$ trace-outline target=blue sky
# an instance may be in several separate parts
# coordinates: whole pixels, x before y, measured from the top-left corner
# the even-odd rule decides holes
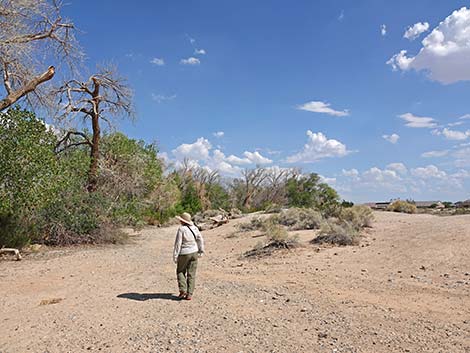
[[[465,116],[470,113],[470,10],[462,9],[469,2],[452,0],[365,1],[149,1],[73,0],[64,10],[82,31],[79,39],[88,56],[87,65],[92,71],[96,63],[113,61],[135,90],[137,121],[133,124],[124,122],[118,127],[134,138],[157,142],[164,157],[177,164],[185,158],[229,176],[236,176],[240,169],[259,163],[266,167],[302,167],[305,172],[317,172],[346,198],[354,201],[387,200],[393,197],[456,200],[470,198],[470,122]]]

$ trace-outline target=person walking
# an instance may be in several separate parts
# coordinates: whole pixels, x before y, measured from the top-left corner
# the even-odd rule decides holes
[[[190,213],[184,213],[176,217],[180,222],[180,226],[177,230],[173,254],[173,259],[177,266],[176,272],[179,290],[179,298],[182,299],[191,300],[194,292],[197,266],[198,262],[198,257],[203,255],[204,251],[204,240],[199,230],[192,221]]]

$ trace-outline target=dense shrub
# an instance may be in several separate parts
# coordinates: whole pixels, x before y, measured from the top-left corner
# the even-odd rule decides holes
[[[365,227],[371,227],[374,217],[372,210],[370,207],[363,205],[355,205],[355,206],[344,208],[341,211],[339,217],[342,220],[347,222],[352,225],[355,229],[359,230]]]
[[[387,207],[388,212],[389,211],[405,213],[412,214],[416,213],[417,209],[417,207],[413,204],[406,201],[398,200],[396,200]]]
[[[279,224],[286,226],[291,230],[298,230],[317,229],[321,226],[323,218],[319,211],[307,208],[289,208],[291,209],[283,210],[278,216],[278,220]]]
[[[340,206],[339,197],[336,191],[327,184],[320,181],[320,177],[314,173],[309,174],[309,175],[291,178],[287,183],[286,188],[287,191],[288,205],[292,207],[298,207],[313,208],[319,210],[327,217],[336,214]]]
[[[243,232],[259,230],[264,230],[266,225],[265,221],[258,217],[252,217],[250,221],[242,223],[239,223],[237,226],[238,230]]]

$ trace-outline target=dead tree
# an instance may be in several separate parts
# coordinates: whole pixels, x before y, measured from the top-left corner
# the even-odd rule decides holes
[[[117,76],[115,68],[107,68],[100,70],[98,74],[93,75],[85,82],[81,82],[77,80],[71,80],[65,83],[59,90],[60,100],[59,105],[65,101],[63,116],[67,117],[79,115],[86,120],[90,121],[92,134],[90,139],[85,133],[77,131],[69,131],[58,143],[55,150],[59,153],[73,146],[84,145],[89,146],[90,150],[90,164],[88,172],[88,179],[87,188],[89,192],[95,191],[97,186],[98,170],[100,154],[101,126],[101,121],[106,122],[111,127],[113,118],[124,117],[133,118],[132,93],[125,80]]]
[[[3,83],[3,99],[0,95],[0,112],[9,107],[25,97],[30,106],[40,105],[51,108],[53,100],[51,90],[43,89],[43,84],[52,79],[61,63],[67,63],[69,72],[81,61],[82,55],[74,36],[74,24],[61,18],[61,4],[53,0],[0,0],[0,72]],[[48,62],[50,66],[46,69],[44,62]]]
[[[245,169],[242,173],[243,178],[244,190],[243,206],[245,209],[249,209],[251,205],[251,201],[254,195],[258,192],[260,187],[267,177],[266,169],[257,167],[253,169]]]

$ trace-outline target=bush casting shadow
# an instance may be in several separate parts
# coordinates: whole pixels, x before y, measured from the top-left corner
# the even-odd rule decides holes
[[[117,296],[117,298],[122,298],[139,301],[145,301],[153,299],[158,299],[169,300],[178,301],[181,299],[176,296],[170,293],[122,293]]]

